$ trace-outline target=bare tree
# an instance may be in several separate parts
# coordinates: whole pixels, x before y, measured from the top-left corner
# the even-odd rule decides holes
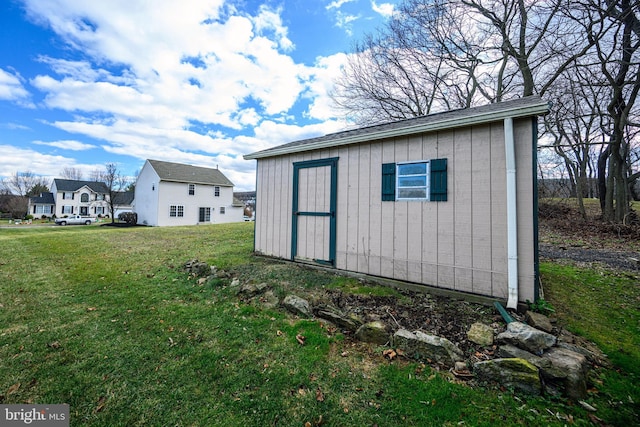
[[[74,180],[83,180],[83,175],[82,171],[78,168],[70,167],[65,167],[60,173],[61,178],[65,179]]]
[[[30,171],[24,172],[16,172],[9,177],[2,180],[0,184],[3,187],[2,192],[13,195],[10,202],[10,210],[15,218],[21,218],[27,214],[28,206],[28,197],[38,194],[44,190],[48,192],[47,184],[43,178]]]
[[[108,192],[107,192],[111,221],[113,224],[115,221],[115,206],[118,204],[119,196],[129,183],[127,177],[121,174],[115,163],[107,163],[104,170],[97,174],[94,170],[95,177],[98,178],[97,181],[102,181],[106,185]]]
[[[633,139],[629,137],[636,134],[638,111],[636,103],[640,89],[640,6],[637,2],[629,0],[607,0],[603,2],[592,0],[584,2],[579,20],[584,26],[584,30],[593,44],[593,56],[595,60],[584,65],[597,68],[607,92],[607,104],[602,113],[608,117],[608,122],[602,129],[608,140],[598,159],[598,178],[603,219],[614,222],[625,222],[630,212],[629,201],[630,197],[629,184],[631,176],[630,161]]]

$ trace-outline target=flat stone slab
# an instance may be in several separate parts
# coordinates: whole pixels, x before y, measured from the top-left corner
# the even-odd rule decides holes
[[[537,355],[541,355],[546,350],[552,347],[556,344],[557,340],[555,336],[520,322],[512,322],[507,325],[507,329],[505,332],[498,334],[497,338],[498,342],[507,343],[528,351]]]

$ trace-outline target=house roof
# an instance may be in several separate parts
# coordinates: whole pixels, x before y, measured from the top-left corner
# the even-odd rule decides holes
[[[55,204],[55,201],[53,193],[49,192],[45,192],[47,193],[41,193],[41,195],[39,196],[30,197],[30,200],[32,204]]]
[[[92,190],[97,193],[107,193],[109,192],[108,188],[104,182],[75,180],[59,179],[55,178],[54,181],[54,185],[57,191],[63,191],[72,192],[77,191],[84,186],[86,186]]]
[[[249,154],[243,157],[247,160],[264,158],[287,154],[345,145],[433,131],[481,124],[498,121],[508,118],[526,117],[535,116],[548,113],[549,103],[543,100],[538,96],[530,96],[524,98],[465,109],[455,110],[362,128],[353,129],[309,139],[296,141]]]
[[[126,191],[124,192],[115,192],[114,197],[114,204],[119,205],[132,205],[134,198],[135,193],[132,191]]]
[[[183,164],[153,160],[147,160],[156,172],[161,180],[167,181],[214,185],[225,186],[233,186],[234,184],[221,172],[217,169],[194,166]]]

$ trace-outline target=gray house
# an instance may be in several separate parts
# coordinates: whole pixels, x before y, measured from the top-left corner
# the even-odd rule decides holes
[[[360,273],[504,300],[513,309],[517,303],[538,298],[536,153],[537,137],[537,116],[548,112],[548,103],[536,96],[480,107],[453,111],[342,132],[294,142],[246,155],[245,159],[257,159],[255,251],[260,254],[304,262],[311,262]]]

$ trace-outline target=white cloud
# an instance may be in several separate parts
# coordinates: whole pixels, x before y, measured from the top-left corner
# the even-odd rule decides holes
[[[254,16],[236,10],[221,0],[202,1],[198,0],[141,2],[126,0],[111,0],[107,2],[88,2],[84,0],[25,0],[25,7],[31,19],[52,29],[68,47],[71,54],[63,59],[44,55],[37,59],[52,70],[30,78],[30,84],[43,93],[42,106],[71,113],[71,117],[49,122],[51,126],[82,137],[89,137],[101,141],[100,146],[71,145],[79,149],[100,148],[109,153],[142,159],[151,158],[212,166],[218,163],[234,182],[252,188],[255,184],[253,173],[254,164],[243,160],[241,155],[293,140],[339,130],[344,124],[334,119],[327,94],[333,80],[338,74],[344,54],[321,58],[313,65],[298,64],[290,55],[295,46],[282,19],[282,10],[261,6]],[[309,125],[294,124],[301,106],[308,105],[304,117],[316,123]],[[340,24],[348,28],[357,17],[338,12]],[[69,149],[69,141],[52,141],[39,144]],[[350,0],[332,2],[326,9],[338,9]]]
[[[43,141],[33,141],[34,144],[38,145],[42,145],[74,151],[82,151],[91,149],[96,148],[94,145],[83,143],[79,141],[73,140],[60,140],[58,141],[45,142]]]
[[[26,107],[33,107],[33,105],[29,99],[30,95],[23,85],[20,76],[16,74],[12,74],[0,68],[0,100],[6,100],[15,102]]]
[[[344,4],[349,3],[355,1],[353,0],[337,0],[333,1],[329,4],[326,7],[327,10],[336,9],[337,9],[341,8]]]
[[[352,23],[361,18],[357,15],[346,14],[342,12],[338,11],[336,14],[336,26],[345,30],[346,33],[350,36],[353,34]]]
[[[384,3],[378,4],[374,1],[372,0],[371,5],[373,10],[381,15],[386,18],[390,18],[393,15],[394,11],[394,4],[388,3]]]
[[[64,156],[44,154],[34,150],[21,148],[10,145],[0,145],[0,150],[3,154],[0,164],[0,177],[9,177],[17,172],[33,172],[37,174],[42,174],[44,170],[47,173],[41,176],[46,179],[51,179],[57,176],[60,171],[66,167],[72,167],[79,168],[87,173],[99,167],[104,167],[104,165],[78,165],[75,160]],[[52,165],[53,165],[60,170],[52,170]]]

